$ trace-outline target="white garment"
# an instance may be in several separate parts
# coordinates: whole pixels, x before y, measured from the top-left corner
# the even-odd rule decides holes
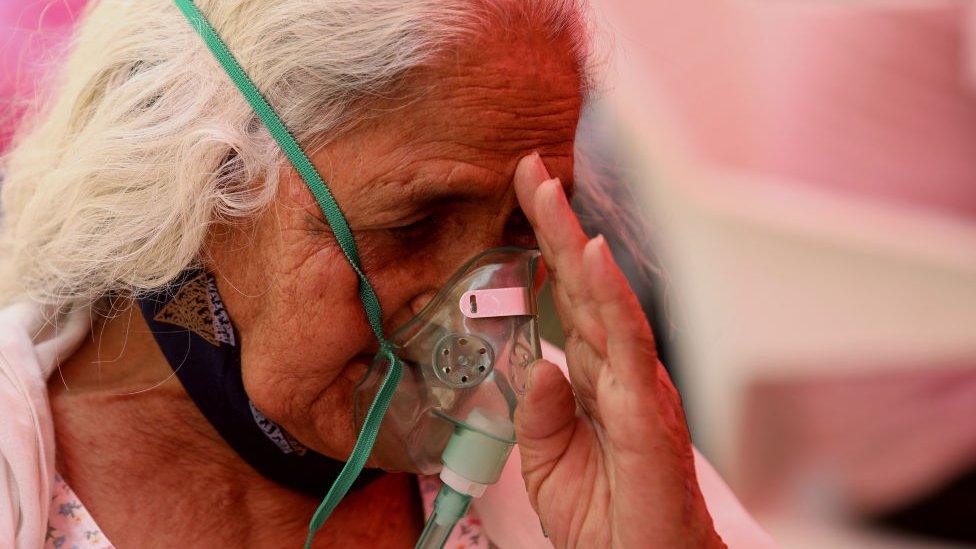
[[[49,501],[53,488],[55,447],[53,419],[47,396],[46,379],[61,359],[71,355],[88,331],[89,325],[87,311],[78,311],[67,318],[47,320],[44,311],[30,304],[23,303],[0,310],[0,424],[0,547],[12,547],[18,549],[34,549],[42,546],[45,539]]]
[[[89,311],[81,310],[62,318],[51,318],[49,313],[34,305],[24,303],[0,310],[0,460],[0,546],[18,549],[34,549],[42,546],[45,538],[49,506],[55,472],[54,462],[55,448],[53,420],[46,389],[46,380],[60,361],[73,353],[90,329]],[[542,534],[538,518],[530,506],[519,469],[517,446],[498,483],[474,504],[489,539],[500,548],[521,548],[552,547]],[[775,546],[771,539],[751,518],[707,461],[696,452],[696,467],[699,483],[717,530],[730,547],[756,549]],[[565,368],[565,358],[560,349],[544,344],[544,356]]]

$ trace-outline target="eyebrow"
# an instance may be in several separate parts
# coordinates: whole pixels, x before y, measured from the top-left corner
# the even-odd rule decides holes
[[[401,180],[389,182],[358,195],[354,204],[348,204],[344,210],[353,230],[371,229],[402,221],[408,217],[431,211],[445,204],[455,202],[474,202],[488,198],[497,192],[497,188],[480,184],[463,187],[456,186],[449,189],[440,188],[417,180],[405,182]],[[315,211],[315,217],[319,222],[325,223],[320,211]],[[349,215],[348,206],[354,206],[355,215]],[[370,219],[368,225],[364,227],[363,217]],[[400,187],[393,191],[384,190],[392,187]]]
[[[402,221],[408,217],[431,211],[442,205],[454,202],[475,203],[480,200],[485,200],[511,187],[514,170],[502,173],[483,167],[484,172],[481,177],[470,177],[468,184],[454,184],[448,188],[423,176],[379,178],[375,186],[356,194],[353,199],[340,204],[354,230],[368,229]],[[577,188],[573,176],[561,181],[568,198],[572,199]],[[314,215],[317,221],[327,225],[316,207]],[[369,226],[364,227],[361,217],[369,218]],[[355,215],[350,215],[350,207],[355,210]]]
[[[428,206],[436,206],[447,202],[460,201],[469,202],[480,198],[485,199],[490,197],[499,191],[501,187],[509,188],[513,185],[514,169],[512,174],[506,173],[498,176],[500,180],[504,179],[507,183],[496,188],[494,185],[475,185],[478,189],[464,190],[454,188],[446,190],[441,188],[424,188],[407,190],[409,196],[406,200],[412,200]],[[575,194],[576,190],[575,178],[571,176],[568,180],[560,178],[564,191],[570,200]]]

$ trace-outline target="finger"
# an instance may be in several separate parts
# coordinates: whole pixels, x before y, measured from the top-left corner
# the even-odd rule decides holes
[[[588,241],[579,224],[561,187],[554,182],[548,181],[542,184],[537,191],[536,205],[538,233],[544,255],[548,249],[547,264],[556,263],[556,273],[553,277],[553,289],[559,317],[566,331],[566,348],[574,359],[569,361],[570,378],[580,403],[588,414],[598,422],[601,415],[596,404],[597,389],[601,371],[607,359],[607,331],[611,326],[602,320],[584,275],[583,251]]]
[[[568,381],[556,365],[540,358],[530,368],[528,389],[516,408],[515,427],[523,465],[523,473],[531,488],[534,480],[548,477],[549,470],[563,454],[571,439],[576,418],[576,405],[572,389]]]
[[[515,174],[514,182],[519,203],[536,234],[542,252],[554,281],[566,279],[569,293],[573,293],[573,287],[580,287],[581,270],[580,266],[582,249],[587,239],[569,203],[559,178],[549,178],[548,172],[538,154],[534,153],[521,160]]]
[[[516,409],[516,433],[529,442],[548,439],[555,435],[575,419],[575,410],[576,404],[571,386],[559,367],[546,359],[538,359],[530,367],[527,389]]]
[[[529,220],[535,231],[548,266],[552,269],[555,283],[563,284],[568,296],[572,299],[582,298],[579,291],[582,286],[582,254],[583,248],[588,239],[583,231],[558,179],[551,179],[544,182],[536,189],[533,204],[533,215]]]
[[[605,239],[600,235],[587,243],[583,253],[583,261],[587,285],[601,323],[605,328],[605,349],[608,366],[618,380],[627,384],[636,384],[647,387],[656,386],[657,368],[658,359],[653,334],[637,298],[619,267],[614,260]]]
[[[550,176],[541,158],[536,152],[521,159],[515,173],[514,185],[521,208],[535,231],[538,243],[544,257],[552,287],[557,312],[564,329],[569,335],[576,332],[576,323],[573,318],[573,311],[580,306],[570,295],[570,289],[566,286],[573,286],[572,277],[579,278],[579,266],[581,249],[569,249],[569,254],[575,259],[575,265],[563,259],[551,243],[551,239],[540,230],[539,220],[550,206],[545,200],[558,199],[558,196],[538,192],[550,181]],[[567,216],[563,219],[575,221],[575,215],[566,201],[566,208],[560,210],[558,215]],[[555,191],[560,186],[558,179],[550,183]],[[563,282],[568,276],[571,282]],[[575,296],[576,301],[581,296]]]
[[[532,199],[536,188],[543,182],[551,178],[551,177],[540,156],[537,152],[533,153],[522,158],[519,162],[516,169],[513,180],[517,198],[523,211],[527,217],[533,215],[532,209],[533,203]]]
[[[579,339],[594,349],[600,349],[605,327],[600,320],[584,278],[582,256],[587,239],[561,187],[557,183],[544,182],[537,191],[536,206],[538,214],[536,220],[538,238],[548,266],[555,265],[552,279],[557,308],[566,331],[568,340]],[[579,376],[576,368],[572,368],[574,384]],[[592,371],[586,375],[592,377]]]
[[[592,300],[587,297],[583,279],[582,252],[587,239],[558,179],[548,179],[538,184],[543,170],[531,168],[534,157],[523,162],[516,178],[517,191],[523,203],[523,208],[536,233],[538,241],[550,273],[557,312],[567,336],[566,348],[575,359],[569,361],[570,379],[581,404],[591,416],[599,416],[595,401],[597,380],[602,359],[592,354],[596,343],[605,342],[604,329],[592,304]]]

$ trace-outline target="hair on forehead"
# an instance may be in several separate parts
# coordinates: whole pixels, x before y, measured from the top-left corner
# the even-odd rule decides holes
[[[2,219],[0,227],[0,304],[26,297],[60,306],[89,304],[108,295],[132,295],[160,288],[200,261],[208,233],[215,225],[251,218],[267,207],[276,196],[282,152],[174,4],[155,0],[105,0],[90,3],[76,29],[64,64],[50,79],[45,97],[23,124],[2,164]],[[427,63],[447,47],[489,24],[526,25],[552,36],[568,36],[581,67],[588,53],[582,0],[196,0],[199,7],[298,140],[307,147],[337,138],[363,117],[365,103],[396,88],[410,71]]]
[[[528,33],[542,36],[545,40],[554,41],[558,40],[569,47],[569,52],[575,60],[580,78],[580,92],[586,98],[591,92],[593,87],[594,59],[592,44],[591,28],[587,18],[590,12],[587,0],[473,0],[475,17],[467,20],[462,27],[470,32],[483,33],[491,29],[501,29],[515,34]]]

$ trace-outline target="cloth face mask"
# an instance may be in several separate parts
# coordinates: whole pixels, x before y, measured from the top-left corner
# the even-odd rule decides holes
[[[251,402],[244,388],[241,371],[240,339],[219,295],[214,277],[201,270],[185,271],[173,284],[160,291],[140,297],[137,301],[143,316],[165,358],[188,394],[205,418],[236,453],[262,475],[288,487],[318,498],[324,497],[345,463],[318,453],[304,446],[284,429],[268,418]],[[366,470],[357,482],[358,487],[379,476],[379,471]]]

